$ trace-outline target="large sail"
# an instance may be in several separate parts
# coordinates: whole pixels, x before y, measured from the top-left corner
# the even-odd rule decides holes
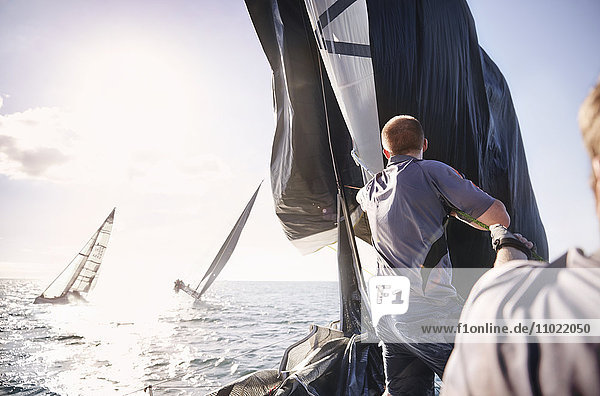
[[[273,195],[277,214],[289,239],[304,252],[319,249],[337,238],[333,234],[336,193],[330,155],[327,126],[331,130],[333,147],[345,185],[360,186],[362,181],[356,177],[360,169],[379,170],[381,156],[374,147],[380,144],[379,129],[395,114],[412,114],[421,121],[430,144],[424,158],[440,160],[452,166],[506,205],[512,220],[511,229],[522,233],[535,242],[541,256],[547,257],[547,240],[530,182],[520,129],[507,84],[498,68],[478,44],[473,20],[465,0],[422,0],[407,2],[389,2],[377,0],[246,0],[247,6],[261,43],[273,70],[277,122],[271,162]],[[495,256],[485,235],[459,222],[449,223],[449,248],[454,264],[459,267],[490,267]],[[357,206],[348,190],[348,204],[353,212]],[[354,166],[352,152],[362,165]],[[374,112],[379,125],[374,125]]]
[[[273,195],[277,213],[290,240],[296,244],[309,242],[312,250],[330,242],[328,215],[335,211],[336,180],[352,186],[361,185],[352,166],[352,150],[363,170],[378,171],[376,150],[368,143],[379,142],[378,132],[388,119],[399,114],[411,114],[421,121],[430,144],[425,157],[450,164],[491,194],[504,202],[512,219],[511,229],[519,231],[535,242],[541,255],[547,258],[547,241],[529,178],[521,134],[507,84],[498,68],[478,44],[475,25],[465,0],[424,0],[402,1],[368,0],[246,0],[248,10],[272,70],[277,122],[271,162]],[[255,384],[264,383],[286,395],[304,395],[309,388],[312,395],[347,394],[382,394],[384,387],[380,368],[381,358],[372,345],[362,345],[344,332],[337,345],[333,339],[324,345],[310,340],[297,366],[280,372],[263,371],[248,376],[222,389],[218,394],[268,394]],[[450,222],[448,243],[453,264],[459,267],[490,267],[495,257],[487,236],[459,222]],[[360,293],[360,275],[348,276],[356,267],[355,259],[349,256],[348,232],[340,232],[341,244],[339,258],[342,319],[351,318],[355,307],[349,299]],[[329,144],[338,165],[339,179],[334,176]],[[346,204],[351,208],[357,207],[352,194],[346,194]],[[372,108],[376,108],[378,127],[372,125]],[[374,93],[374,105],[365,93]]]
[[[252,209],[263,181],[259,185],[239,217],[219,251],[211,264],[195,289],[193,289],[179,280],[175,282],[175,291],[182,290],[196,299],[200,299],[203,294],[208,290],[229,260],[234,251]]]
[[[69,264],[34,302],[48,302],[64,300],[68,293],[87,293],[92,290],[96,282],[99,269],[109,240],[114,218],[115,210],[114,208],[103,223]]]

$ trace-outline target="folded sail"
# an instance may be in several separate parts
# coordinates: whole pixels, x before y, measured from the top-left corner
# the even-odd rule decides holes
[[[356,165],[350,154],[354,147],[347,125],[325,68],[320,63],[319,49],[312,30],[304,2],[296,0],[290,1],[265,1],[247,0],[246,4],[263,48],[273,71],[273,90],[276,110],[276,127],[271,156],[271,184],[276,213],[288,238],[303,253],[311,253],[337,240],[337,190],[327,129],[328,125],[332,136],[332,148],[336,157],[336,167],[346,185],[359,186],[363,183],[361,168]],[[349,200],[350,211],[357,217],[357,204],[353,198]],[[356,191],[348,190],[350,196]]]
[[[96,282],[99,269],[109,240],[114,218],[115,210],[114,208],[97,231],[92,236],[77,255],[61,273],[35,301],[40,302],[47,300],[60,299],[66,296],[69,292],[86,293],[92,290]]]

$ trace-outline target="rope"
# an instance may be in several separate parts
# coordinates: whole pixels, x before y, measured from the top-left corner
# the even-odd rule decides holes
[[[122,396],[126,396],[142,391],[151,390],[159,385],[179,379],[189,374],[195,374],[200,372],[213,366],[213,363],[199,368],[195,370],[185,372],[179,375],[175,376],[162,380],[150,385],[145,386],[123,394]],[[296,339],[298,336],[295,335],[275,342],[252,349],[241,353],[229,358],[233,360],[251,353],[261,349],[267,348],[278,344],[283,342],[287,342]]]
[[[468,214],[464,212],[456,210],[458,211],[455,212],[469,221],[483,228],[488,231],[490,227],[484,223],[481,222]],[[531,250],[532,257],[538,261],[546,262],[545,261],[547,260],[545,260],[535,252],[536,251]]]

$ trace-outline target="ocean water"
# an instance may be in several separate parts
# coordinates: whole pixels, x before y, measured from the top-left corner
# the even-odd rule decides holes
[[[106,299],[78,305],[35,305],[31,302],[46,286],[37,281],[0,279],[0,395],[123,395],[127,394],[144,395],[144,386],[168,380],[154,387],[155,394],[180,395],[202,395],[255,370],[276,368],[286,347],[308,333],[311,323],[325,325],[339,317],[338,285],[334,282],[215,282],[204,301],[196,304],[184,293],[165,293],[160,299],[146,302],[133,296],[116,300]]]

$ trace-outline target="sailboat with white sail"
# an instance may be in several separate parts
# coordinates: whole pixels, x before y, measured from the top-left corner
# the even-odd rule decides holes
[[[263,181],[259,185],[236,222],[222,246],[204,275],[196,287],[192,288],[181,280],[176,280],[174,287],[175,292],[183,291],[193,297],[196,301],[200,300],[202,296],[214,282],[219,274],[227,263],[233,252],[238,242],[254,204]]]
[[[63,304],[76,301],[85,301],[82,294],[88,294],[94,287],[98,277],[98,273],[111,234],[114,218],[116,208],[113,209],[108,216],[94,233],[84,246],[52,283],[45,289],[43,293],[34,300],[34,304],[46,303]]]

